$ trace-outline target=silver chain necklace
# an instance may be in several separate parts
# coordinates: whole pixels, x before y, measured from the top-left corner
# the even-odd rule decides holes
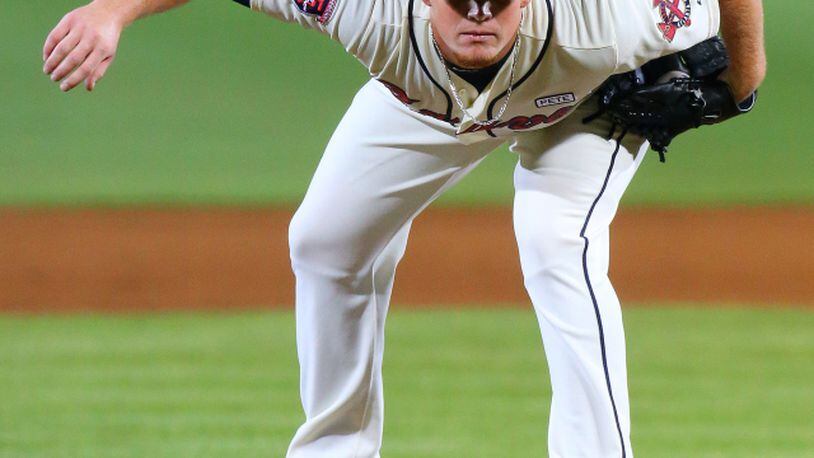
[[[512,50],[513,56],[510,70],[509,83],[504,102],[494,117],[485,121],[480,121],[467,110],[458,93],[458,89],[453,81],[450,70],[444,57],[438,45],[433,32],[432,27],[430,27],[430,36],[435,50],[442,62],[446,74],[449,87],[458,106],[466,118],[472,119],[473,124],[484,127],[489,126],[501,119],[505,112],[509,104],[512,95],[516,68],[519,57],[521,42],[520,31],[522,27],[525,13],[521,12],[521,17],[520,22]]]

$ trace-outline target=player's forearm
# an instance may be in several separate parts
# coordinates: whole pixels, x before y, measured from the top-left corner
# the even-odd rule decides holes
[[[109,12],[112,16],[117,18],[123,26],[128,25],[138,19],[175,8],[188,2],[190,0],[93,0],[92,5]]]
[[[736,100],[741,101],[750,95],[763,81],[766,71],[766,59],[764,43],[763,11],[762,0],[719,0],[721,12],[721,31],[730,56],[730,66],[726,74],[725,78],[731,87]]]

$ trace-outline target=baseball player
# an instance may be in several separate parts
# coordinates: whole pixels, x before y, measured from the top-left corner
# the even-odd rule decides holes
[[[553,391],[549,431],[550,457],[632,457],[624,337],[620,306],[608,277],[609,226],[622,195],[644,156],[651,138],[663,149],[672,137],[689,128],[721,121],[749,108],[765,71],[761,1],[749,0],[237,0],[252,9],[315,30],[339,42],[369,70],[372,79],[360,89],[329,142],[304,199],[290,225],[290,254],[296,278],[297,345],[301,371],[301,398],[306,418],[289,445],[288,457],[379,457],[384,408],[381,372],[385,320],[396,267],[404,252],[412,220],[430,203],[469,172],[490,152],[507,141],[519,159],[515,172],[514,223],[525,284],[536,312],[549,364]],[[112,62],[122,29],[134,20],[181,5],[185,0],[97,0],[66,15],[44,42],[44,71],[66,91],[82,83],[91,91]],[[676,78],[649,80],[639,68],[650,61],[687,50],[719,34],[719,28],[728,47],[728,66],[709,73],[679,67]],[[704,50],[678,59],[682,65],[709,61],[714,55]],[[627,75],[626,84],[602,85],[612,75]],[[688,80],[703,73],[705,80]],[[655,93],[672,95],[659,100]]]

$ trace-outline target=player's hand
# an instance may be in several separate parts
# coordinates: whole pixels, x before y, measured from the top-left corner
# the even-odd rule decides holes
[[[52,81],[59,82],[61,91],[68,91],[84,81],[87,91],[93,90],[96,84],[104,75],[115,56],[120,36],[125,24],[115,11],[95,2],[83,7],[76,9],[65,15],[47,37],[43,48],[44,72],[51,76]]]

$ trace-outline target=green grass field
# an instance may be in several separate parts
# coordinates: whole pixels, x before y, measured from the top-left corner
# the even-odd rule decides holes
[[[0,204],[61,204],[114,205],[136,203],[183,203],[294,204],[300,199],[331,131],[366,75],[361,67],[337,45],[312,32],[279,23],[225,0],[193,3],[183,9],[136,24],[124,34],[117,61],[96,93],[63,94],[41,73],[41,45],[47,33],[65,12],[82,2],[71,0],[40,2],[5,0],[0,18],[0,38],[5,45],[0,60],[0,101]],[[693,132],[677,141],[666,167],[650,157],[624,202],[631,204],[700,204],[814,202],[814,146],[809,131],[814,96],[809,79],[814,72],[814,43],[808,32],[814,4],[802,1],[767,1],[766,6],[770,70],[756,113],[724,125]],[[511,197],[511,171],[515,157],[505,151],[496,153],[468,179],[441,200],[447,204],[507,203]]]
[[[292,314],[285,312],[249,312],[241,314],[158,314],[127,316],[1,316],[0,328],[0,457],[75,457],[282,456],[289,438],[300,421]],[[726,309],[670,307],[626,309],[635,449],[639,457],[814,457],[814,365],[813,313],[805,310]],[[404,311],[397,308],[389,317],[385,374],[387,410],[384,457],[518,457],[545,456],[546,428],[550,389],[535,319],[530,310]]]

